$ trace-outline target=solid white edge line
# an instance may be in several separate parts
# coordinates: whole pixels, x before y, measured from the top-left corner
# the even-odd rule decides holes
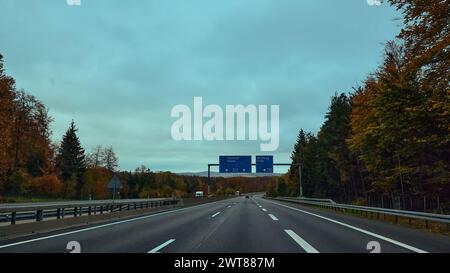
[[[222,212],[218,212],[214,214],[210,217],[213,218],[220,214]]]
[[[286,233],[298,244],[308,253],[320,253],[316,249],[307,242],[293,231],[291,230],[285,230]]]
[[[171,239],[162,244],[147,252],[148,253],[158,253],[158,251],[170,244],[174,242],[175,240],[176,239]]]
[[[0,245],[0,249],[23,244],[39,241],[74,234],[106,227],[124,223],[132,222],[163,215],[177,212],[196,208],[216,203],[224,201],[224,200],[217,201],[188,207],[173,210],[165,211],[149,215],[138,217],[120,221],[115,222],[87,228],[62,233],[43,237],[22,241],[5,245]]]
[[[388,242],[404,248],[417,253],[427,253],[429,252],[423,250],[406,244],[392,239],[372,232],[363,229],[347,224],[319,215],[309,212],[296,208],[281,204],[272,201],[266,200],[268,202],[284,207],[304,213],[313,216],[317,217],[321,219],[326,220],[331,222],[360,232],[368,235]]]
[[[272,214],[268,214],[270,218],[271,216],[272,220],[276,221],[280,220]]]

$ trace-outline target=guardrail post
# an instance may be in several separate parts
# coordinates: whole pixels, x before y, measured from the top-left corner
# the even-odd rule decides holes
[[[91,215],[92,211],[92,209],[90,205],[88,208],[88,215]]]
[[[103,206],[100,206],[100,214],[103,214]]]
[[[149,202],[146,202],[146,208],[149,208]]]
[[[65,215],[65,208],[62,208],[61,211],[61,218],[64,219]]]
[[[119,205],[119,211],[122,211],[122,205]]]
[[[79,216],[82,216],[82,213],[83,209],[84,208],[80,207],[79,214]]]
[[[94,206],[94,215],[98,214],[97,213],[97,206]]]
[[[75,217],[79,216],[77,215],[78,211],[77,212],[78,208],[76,206],[74,209],[74,217]]]
[[[42,221],[43,219],[43,210],[37,210],[36,215],[36,221]]]
[[[141,201],[140,205],[140,209],[143,209],[143,203]]]
[[[57,219],[61,219],[61,210],[59,207],[57,210]]]
[[[135,203],[134,205],[134,210],[138,209],[137,208],[137,205]]]
[[[16,212],[12,212],[11,217],[11,225],[15,225],[16,223]]]
[[[130,204],[127,205],[127,210],[130,210]]]

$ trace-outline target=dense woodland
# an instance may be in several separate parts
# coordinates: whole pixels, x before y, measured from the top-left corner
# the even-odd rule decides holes
[[[385,49],[384,60],[378,70],[368,77],[363,85],[348,93],[337,94],[332,97],[330,107],[320,131],[316,134],[300,130],[292,156],[293,163],[302,163],[302,172],[304,195],[311,197],[321,197],[332,198],[338,201],[417,210],[450,211],[450,1],[389,0],[389,2],[404,13],[404,27],[396,40],[388,42]],[[268,187],[271,195],[299,195],[298,169],[293,167],[287,175]]]

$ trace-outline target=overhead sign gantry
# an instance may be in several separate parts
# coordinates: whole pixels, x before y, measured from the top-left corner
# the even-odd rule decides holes
[[[301,164],[277,163],[273,163],[273,156],[256,156],[256,163],[252,164],[251,160],[252,156],[219,156],[219,164],[208,164],[208,195],[210,194],[211,174],[211,167],[219,167],[219,173],[232,173],[237,174],[241,173],[245,174],[252,173],[252,166],[256,166],[256,173],[266,173],[268,174],[273,173],[274,166],[299,166],[299,190],[300,196],[303,196],[302,188],[301,183]]]
[[[251,156],[220,156],[219,159],[219,172],[222,173],[251,173],[252,169]]]

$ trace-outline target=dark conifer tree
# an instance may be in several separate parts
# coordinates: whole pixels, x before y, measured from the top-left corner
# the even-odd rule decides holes
[[[78,137],[76,133],[78,129],[75,126],[74,121],[72,121],[69,127],[64,136],[58,152],[57,158],[57,162],[56,162],[62,181],[66,182],[72,178],[76,178],[76,189],[78,193],[81,188],[83,181],[83,176],[86,169],[86,165],[85,152],[81,145]]]

